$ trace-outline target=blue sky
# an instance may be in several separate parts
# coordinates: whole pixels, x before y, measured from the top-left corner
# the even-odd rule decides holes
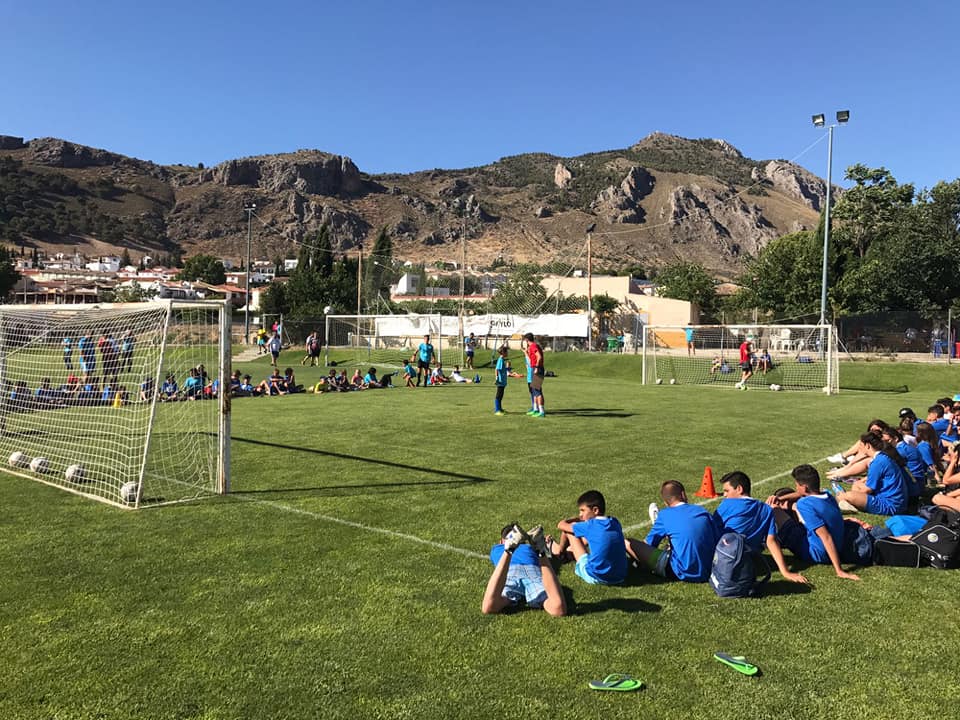
[[[367,173],[478,166],[507,155],[539,151],[565,156],[629,146],[652,131],[726,139],[752,159],[793,158],[823,177],[827,172],[825,132],[810,125],[811,114],[849,108],[852,121],[835,133],[834,181],[850,163],[888,167],[900,182],[913,182],[918,188],[960,176],[960,119],[956,51],[960,4],[949,2],[676,2],[489,0],[483,3],[448,2],[208,1],[149,3],[0,0],[0,63],[4,78],[0,95],[0,133],[28,137],[54,136],[162,163],[214,164],[235,157],[313,148],[349,156]]]

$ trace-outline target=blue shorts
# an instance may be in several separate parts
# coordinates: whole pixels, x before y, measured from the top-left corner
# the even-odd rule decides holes
[[[614,584],[597,578],[591,574],[587,568],[590,554],[586,553],[577,560],[574,569],[576,575],[589,584],[596,585],[609,585]]]
[[[511,565],[509,569],[507,579],[501,596],[516,604],[524,602],[531,608],[541,608],[548,597],[542,582],[542,574],[539,566],[527,565]]]
[[[902,512],[906,509],[905,505],[899,506],[895,506],[891,503],[885,500],[871,494],[867,496],[866,512],[873,514],[889,516],[896,515]]]

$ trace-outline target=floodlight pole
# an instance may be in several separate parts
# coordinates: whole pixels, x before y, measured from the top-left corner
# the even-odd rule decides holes
[[[835,125],[828,126],[828,161],[825,206],[824,237],[822,264],[822,277],[821,300],[820,316],[818,325],[826,325],[826,319],[829,241],[831,221],[831,200],[833,132]]]
[[[357,347],[359,347],[359,331],[361,311],[362,289],[362,273],[363,251],[363,242],[358,243],[358,260],[357,283],[357,338]]]
[[[595,228],[595,223],[592,223],[587,229],[587,278],[588,282],[587,303],[588,327],[587,350],[592,352],[592,322],[593,318],[592,313],[592,233]]]
[[[252,218],[253,214],[256,209],[256,203],[244,203],[244,209],[247,214],[248,226],[246,256],[245,301],[244,344],[250,344],[250,305],[251,301],[250,290],[251,260]]]

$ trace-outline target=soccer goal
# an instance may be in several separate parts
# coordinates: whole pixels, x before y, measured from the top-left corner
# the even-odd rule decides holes
[[[229,491],[229,392],[230,360],[230,316],[223,302],[184,303],[167,301],[130,304],[0,306],[0,461],[9,472],[123,508],[179,502]]]
[[[834,394],[839,391],[839,371],[836,330],[830,325],[696,325],[692,326],[647,326],[643,331],[643,384],[700,384],[732,387],[741,380],[740,347],[745,340],[751,341],[753,373],[746,386],[776,390],[810,390]]]
[[[437,361],[442,363],[445,347],[450,341],[449,335],[458,336],[457,318],[443,317],[437,314],[410,315],[327,315],[325,323],[325,334],[326,340],[325,365],[377,365],[393,369],[402,367],[405,361],[410,359],[425,335],[430,335]]]

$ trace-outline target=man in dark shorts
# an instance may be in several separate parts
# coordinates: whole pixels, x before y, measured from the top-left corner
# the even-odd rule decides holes
[[[747,336],[743,343],[742,342],[739,349],[740,355],[741,380],[735,385],[738,389],[747,390],[747,381],[753,375],[752,356],[752,336]]]
[[[544,400],[542,389],[544,376],[544,362],[542,349],[536,341],[532,333],[526,333],[523,338],[526,343],[526,352],[528,365],[531,370],[531,380],[530,385],[533,407],[530,414],[534,416],[545,417]]]
[[[425,334],[423,342],[419,345],[415,354],[415,358],[417,362],[417,386],[420,386],[422,376],[424,387],[429,384],[431,362],[435,359],[434,347],[430,342],[430,336]]]

